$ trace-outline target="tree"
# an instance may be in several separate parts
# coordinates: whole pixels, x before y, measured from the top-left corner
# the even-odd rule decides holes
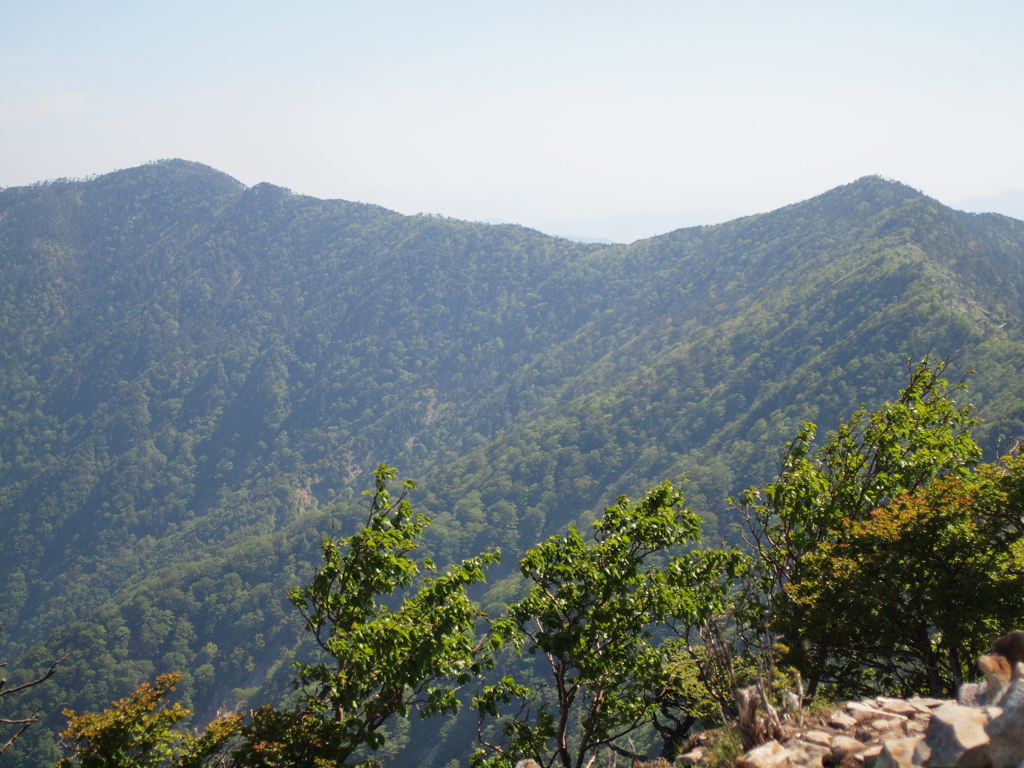
[[[520,708],[501,723],[502,740],[492,744],[480,729],[482,746],[474,758],[477,765],[506,765],[527,757],[547,768],[555,763],[565,768],[583,768],[592,764],[601,748],[621,749],[616,742],[652,720],[659,709],[659,698],[672,684],[671,675],[663,665],[663,655],[653,639],[653,632],[674,622],[691,626],[719,608],[730,581],[742,567],[743,557],[737,552],[716,551],[667,556],[669,549],[698,541],[701,520],[683,505],[683,495],[666,482],[648,492],[637,505],[622,496],[595,524],[595,541],[587,542],[573,526],[564,537],[553,537],[526,553],[520,563],[521,572],[533,584],[523,600],[507,607],[509,615],[494,622],[494,633],[533,654],[541,652],[549,674],[550,700],[509,676],[488,687],[474,700],[482,722],[517,700]]]
[[[266,706],[256,710],[244,726],[240,714],[214,723],[199,737],[174,728],[190,711],[164,701],[181,675],[164,675],[97,715],[65,713],[70,719],[64,736],[74,753],[63,766],[166,766],[170,768],[194,768],[212,761],[238,768],[337,768],[361,748],[378,749],[385,741],[384,725],[393,715],[406,716],[414,706],[424,715],[458,711],[457,691],[490,665],[491,638],[477,638],[475,622],[482,615],[468,598],[466,588],[484,580],[484,568],[500,559],[497,550],[457,563],[440,576],[424,578],[418,588],[411,590],[421,571],[435,571],[429,558],[418,562],[410,555],[430,519],[414,512],[406,496],[416,485],[407,479],[398,498],[393,500],[387,484],[398,472],[384,463],[376,468],[367,524],[351,538],[325,538],[321,543],[323,561],[307,586],[291,590],[290,597],[327,660],[299,665],[295,683],[303,693],[296,710],[282,712]]]
[[[144,683],[128,697],[114,702],[103,713],[79,715],[70,709],[63,712],[69,719],[67,728],[61,735],[73,755],[58,762],[58,768],[197,768],[207,765],[225,765],[224,746],[236,732],[243,716],[234,714],[211,723],[201,737],[173,727],[192,713],[177,703],[170,705],[166,699],[180,679],[181,674],[168,674],[157,677],[155,684]]]
[[[325,721],[320,714],[307,710],[281,711],[265,705],[252,712],[250,722],[242,728],[243,737],[231,752],[231,764],[233,768],[333,768],[337,765],[335,745],[338,737],[331,723]]]
[[[740,622],[746,641],[774,658],[776,651],[810,677],[809,695],[826,675],[836,640],[834,634],[817,631],[806,600],[795,600],[808,577],[807,567],[822,561],[814,556],[844,545],[856,525],[870,519],[872,511],[902,497],[917,493],[935,478],[949,474],[967,476],[981,454],[969,431],[976,420],[971,417],[971,405],[958,405],[953,398],[966,389],[962,380],[952,386],[943,376],[949,362],[932,363],[926,358],[911,369],[909,383],[895,403],[887,403],[871,414],[862,407],[816,450],[811,449],[817,427],[807,422],[785,450],[779,477],[763,489],[749,488],[738,501],[748,528],[759,579]]]
[[[956,475],[940,479],[913,494],[906,494],[875,510],[863,521],[844,520],[839,535],[806,558],[802,582],[790,586],[789,595],[799,607],[808,632],[830,637],[833,658],[850,668],[871,668],[883,677],[883,685],[897,685],[907,693],[925,688],[934,696],[954,695],[979,655],[986,652],[992,639],[1018,626],[1024,618],[1024,553],[1018,531],[1005,523],[1008,496],[1004,488],[1023,469],[1018,461],[1005,472],[990,464],[968,479]]]
[[[322,744],[314,757],[325,765],[341,765],[363,746],[377,750],[386,740],[382,727],[393,715],[406,716],[414,706],[424,715],[457,712],[459,704],[456,691],[480,674],[489,663],[490,638],[477,639],[474,622],[482,615],[465,593],[470,585],[484,581],[484,568],[498,560],[501,553],[489,551],[456,564],[440,576],[425,578],[417,590],[401,597],[396,606],[383,599],[410,588],[422,570],[436,570],[428,558],[418,563],[410,554],[430,519],[413,511],[406,494],[416,485],[407,479],[398,498],[393,500],[386,482],[396,477],[395,469],[383,463],[376,468],[368,521],[359,533],[344,539],[326,538],[322,543],[323,562],[308,586],[292,590],[290,598],[305,620],[306,626],[328,660],[299,665],[296,683],[304,693],[298,712],[288,715],[263,710],[243,732],[243,743],[235,755],[245,765],[306,765],[312,744]],[[288,725],[298,728],[303,737],[295,739]]]
[[[44,673],[35,677],[31,677],[23,682],[7,687],[7,677],[0,677],[0,706],[7,704],[7,697],[11,697],[41,684],[48,680],[56,673],[58,666],[68,658],[69,653],[54,661]],[[35,723],[40,719],[37,711],[28,716],[11,718],[0,716],[0,725],[5,726],[10,734],[7,739],[0,744],[0,756],[4,753],[7,749]],[[4,662],[0,664],[0,675],[2,675],[8,663]],[[4,625],[0,622],[0,633]]]

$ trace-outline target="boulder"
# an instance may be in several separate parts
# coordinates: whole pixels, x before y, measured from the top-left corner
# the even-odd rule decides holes
[[[1007,658],[998,654],[982,655],[978,661],[978,666],[985,675],[986,703],[997,704],[1011,681],[1013,666]]]
[[[902,720],[886,717],[871,720],[870,725],[876,732],[886,732],[895,729],[900,728],[902,724],[907,721],[904,719]]]
[[[985,729],[988,724],[988,716],[982,710],[951,703],[939,708],[933,712],[927,732],[917,747],[915,762],[928,768],[985,768],[988,762],[989,737]]]
[[[833,727],[839,729],[846,729],[853,728],[857,722],[855,718],[850,715],[840,711],[837,711],[830,716],[829,724]]]
[[[986,694],[988,686],[984,683],[966,683],[961,686],[958,692],[957,701],[961,706],[968,706],[977,707],[984,706],[987,702]]]
[[[909,737],[886,741],[883,745],[880,753],[874,764],[874,768],[913,768],[914,762],[915,750],[922,738],[918,737]]]
[[[918,713],[925,714],[930,714],[933,708],[942,705],[941,701],[933,699],[925,699],[918,696],[915,696],[907,700],[907,703],[913,707]],[[930,705],[929,702],[935,702]]]
[[[802,740],[816,745],[831,748],[832,735],[826,732],[819,730],[811,730],[806,732],[802,738]]]
[[[915,718],[904,723],[902,726],[903,731],[908,735],[921,735],[925,733],[929,724],[930,718]]]
[[[857,755],[867,749],[867,745],[851,737],[840,734],[836,734],[831,741],[832,764],[837,765],[843,761],[848,756]]]
[[[883,748],[883,744],[877,743],[869,746],[859,753],[854,755],[855,760],[862,763],[867,768],[874,768],[876,762]]]
[[[986,732],[991,742],[988,747],[988,752],[993,768],[1010,768],[1024,763],[1024,680],[1017,678],[1010,684],[1001,700],[1001,713],[993,718],[986,728]],[[989,708],[994,712],[997,708]]]
[[[897,727],[884,732],[878,735],[877,740],[878,742],[883,744],[890,741],[903,739],[909,737],[902,727]]]
[[[772,740],[751,750],[737,760],[736,768],[786,768],[791,765],[791,757],[789,751],[776,740]]]
[[[899,715],[906,717],[912,717],[920,711],[915,705],[908,701],[901,699],[883,697],[876,700],[876,704],[878,708],[887,713]]]
[[[702,747],[698,747],[677,757],[675,763],[682,766],[693,766],[699,763],[704,757],[707,751]]]
[[[886,712],[873,706],[860,702],[848,702],[845,706],[845,710],[858,722],[871,721],[879,719],[893,719],[899,721],[907,719],[905,716]]]
[[[787,743],[786,748],[789,752],[792,765],[808,768],[822,768],[826,759],[831,757],[832,751],[830,747],[801,740],[795,740]]]

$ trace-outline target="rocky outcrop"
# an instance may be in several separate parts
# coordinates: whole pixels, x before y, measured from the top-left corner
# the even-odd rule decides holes
[[[881,698],[847,702],[807,728],[790,727],[785,738],[773,740],[752,749],[737,761],[736,768],[987,768],[1024,768],[1024,632],[1013,632],[996,641],[991,654],[982,657],[978,663],[986,682],[963,685],[956,700]]]

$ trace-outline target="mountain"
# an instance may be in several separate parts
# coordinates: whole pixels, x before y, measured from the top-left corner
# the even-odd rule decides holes
[[[209,167],[173,159],[103,176],[0,191],[0,605],[6,625],[1,656],[29,669],[65,648],[75,651],[65,670],[23,703],[44,708],[47,719],[7,753],[13,765],[52,765],[61,708],[96,709],[161,671],[185,671],[180,693],[199,716],[286,695],[291,659],[309,652],[284,590],[307,579],[323,533],[351,531],[363,517],[369,469],[386,460],[420,481],[414,504],[434,517],[425,548],[440,564],[496,544],[506,552],[484,604],[516,590],[515,554],[572,522],[586,522],[616,497],[685,474],[687,498],[704,519],[708,538],[738,540],[727,495],[772,475],[782,444],[809,418],[828,431],[860,404],[875,406],[899,390],[909,357],[952,357],[960,371],[975,368],[970,394],[985,422],[976,433],[990,455],[1024,431],[1024,223],[1004,216],[957,212],[902,184],[870,177],[773,212],[609,247],[554,238],[527,228],[400,214],[371,205],[303,197],[266,183],[249,188]],[[393,760],[440,766],[466,752],[456,727],[428,761],[411,746]]]

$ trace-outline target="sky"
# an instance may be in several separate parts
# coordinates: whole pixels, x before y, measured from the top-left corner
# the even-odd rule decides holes
[[[641,214],[651,217],[715,211],[739,215],[777,208],[873,173],[899,180],[949,203],[1024,189],[1024,2],[746,2],[742,0],[651,2],[485,2],[316,1],[268,2],[20,2],[8,0],[0,4],[0,187],[99,174],[161,158],[180,157],[214,166],[250,186],[265,180],[308,195],[376,203],[399,211],[528,224]]]

